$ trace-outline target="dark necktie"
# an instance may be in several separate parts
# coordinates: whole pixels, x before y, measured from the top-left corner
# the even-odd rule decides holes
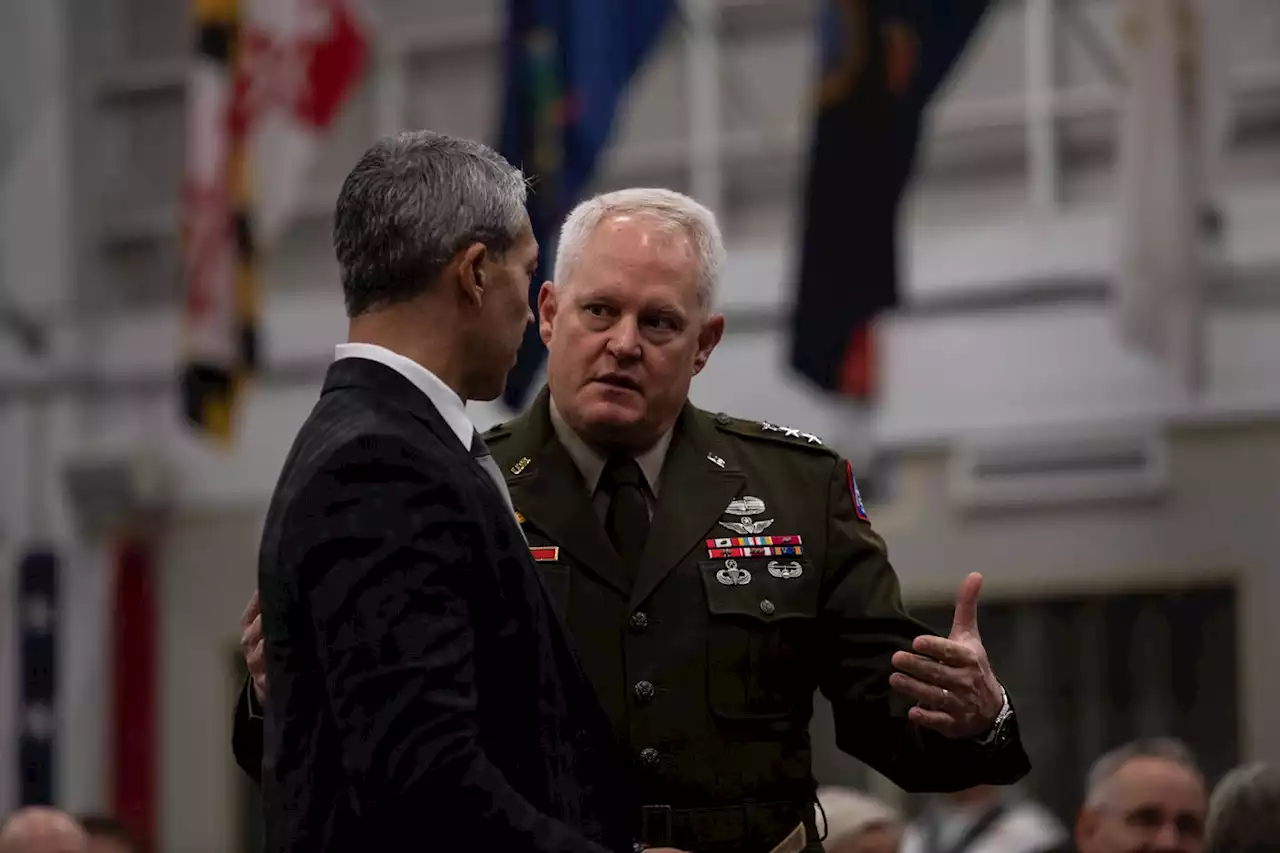
[[[471,453],[488,475],[497,491],[503,498],[514,517],[515,511],[509,492],[502,474],[479,432],[475,431],[472,436]],[[521,530],[523,536],[523,528]]]
[[[617,552],[622,558],[628,578],[634,581],[640,559],[649,533],[650,519],[644,489],[643,474],[635,459],[629,456],[615,456],[608,461],[602,473],[599,486],[610,497],[605,524],[606,531]]]

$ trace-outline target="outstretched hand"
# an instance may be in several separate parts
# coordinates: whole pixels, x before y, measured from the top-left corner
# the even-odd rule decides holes
[[[895,689],[917,702],[908,715],[912,721],[952,738],[983,737],[989,733],[1003,706],[1003,691],[991,667],[978,630],[977,612],[982,576],[972,572],[964,580],[957,596],[950,637],[920,636],[913,643],[914,652],[900,651],[894,654],[892,662],[899,671],[891,675],[890,682]]]

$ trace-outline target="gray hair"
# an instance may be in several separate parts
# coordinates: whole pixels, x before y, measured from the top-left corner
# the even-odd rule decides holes
[[[1206,836],[1206,853],[1272,853],[1280,849],[1280,771],[1260,762],[1231,770],[1217,785],[1210,799]]]
[[[697,298],[700,307],[708,311],[713,304],[726,254],[720,229],[713,213],[706,207],[689,196],[671,190],[658,188],[630,188],[598,195],[579,204],[571,212],[561,228],[556,254],[554,280],[560,288],[568,285],[574,264],[578,261],[589,238],[604,219],[617,215],[637,214],[649,216],[663,223],[664,230],[682,231],[692,240],[698,260]]]
[[[514,245],[525,223],[527,186],[524,176],[496,152],[481,143],[424,130],[402,132],[380,138],[363,154],[343,183],[335,208],[333,238],[349,318],[416,297],[426,290],[454,256],[469,245],[480,241],[499,257]]]
[[[1172,738],[1149,738],[1130,742],[1106,753],[1096,760],[1088,773],[1086,785],[1085,804],[1089,806],[1101,805],[1106,796],[1108,784],[1124,765],[1135,759],[1146,758],[1162,759],[1186,768],[1198,776],[1202,774],[1193,754],[1182,741]]]

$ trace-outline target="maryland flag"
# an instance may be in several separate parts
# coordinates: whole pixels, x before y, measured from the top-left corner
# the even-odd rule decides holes
[[[877,365],[874,320],[883,311],[896,305],[899,297],[898,208],[912,174],[925,108],[964,50],[989,5],[989,0],[827,0],[820,30],[822,65],[816,122],[807,177],[798,292],[793,317],[791,365],[822,389],[864,401],[876,396]]]
[[[347,0],[195,0],[196,54],[188,89],[187,172],[184,193],[184,236],[188,285],[184,324],[183,408],[187,420],[205,434],[226,443],[233,438],[236,406],[244,382],[258,364],[259,256],[263,247],[274,243],[299,203],[315,148],[362,74],[368,49],[366,34]]]

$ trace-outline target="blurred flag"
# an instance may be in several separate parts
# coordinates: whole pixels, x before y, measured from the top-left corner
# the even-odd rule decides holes
[[[112,777],[111,796],[112,814],[127,825],[142,851],[154,851],[159,828],[161,740],[159,717],[162,701],[159,685],[160,616],[156,599],[158,578],[155,573],[155,544],[151,539],[120,535],[114,544],[112,607],[112,696],[110,748]]]
[[[1209,9],[1191,0],[1125,0],[1123,29],[1126,51],[1126,85],[1120,129],[1119,168],[1119,254],[1115,296],[1121,334],[1131,345],[1169,365],[1189,390],[1199,386],[1203,377],[1204,296],[1209,238],[1217,228],[1205,177],[1225,137],[1222,111],[1204,103],[1206,95],[1226,100],[1226,91],[1213,91],[1223,78],[1206,72],[1205,63],[1219,60],[1202,50],[1208,31],[1199,17]]]
[[[53,805],[56,801],[57,736],[59,725],[59,706],[57,700],[58,621],[59,613],[59,562],[55,553],[45,548],[32,548],[22,556],[18,569],[18,614],[20,630],[19,658],[17,770],[19,774],[19,805]]]
[[[237,392],[257,362],[258,286],[258,253],[275,241],[300,202],[315,148],[362,74],[368,50],[367,38],[349,0],[195,0],[197,52],[188,86],[187,157],[184,228],[188,284],[184,328],[183,406],[187,420],[206,434],[226,442],[232,438]]]
[[[806,187],[798,289],[793,314],[791,361],[796,370],[823,389],[864,401],[875,397],[877,372],[874,320],[881,312],[896,305],[899,298],[898,207],[912,174],[925,108],[963,52],[988,7],[990,0],[826,0],[820,23],[821,77]]]
[[[557,231],[571,208],[583,197],[593,177],[599,157],[608,143],[616,114],[630,82],[653,49],[674,6],[674,0],[509,0],[506,51],[506,91],[499,148],[505,157],[532,179],[529,208],[533,229],[541,248],[539,268],[531,284],[530,302],[536,312],[537,291],[552,271]],[[515,410],[523,407],[546,354],[535,322],[526,332],[515,367],[509,376],[503,401]]]

